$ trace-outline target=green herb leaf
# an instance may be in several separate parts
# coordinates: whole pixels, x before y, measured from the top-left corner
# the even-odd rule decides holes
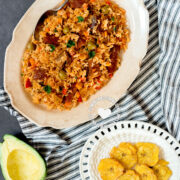
[[[54,51],[56,47],[54,45],[50,44],[49,45],[51,49],[50,52],[53,52]]]
[[[55,27],[54,32],[58,32],[58,31]]]
[[[44,91],[48,93],[49,95],[51,92],[51,87],[47,85],[44,87]]]
[[[77,76],[75,76],[76,81],[77,80]]]
[[[81,16],[79,16],[77,17],[78,21],[79,22],[83,22],[84,20],[85,19]]]
[[[25,74],[21,73],[21,77],[22,76]]]
[[[117,29],[117,27],[114,27],[113,30],[116,31]]]
[[[111,19],[114,23],[115,19],[113,16]]]
[[[92,58],[95,56],[95,51],[90,51],[89,53],[89,57]]]
[[[72,48],[70,47],[75,46],[75,42],[71,40],[69,40],[67,44],[67,48]]]

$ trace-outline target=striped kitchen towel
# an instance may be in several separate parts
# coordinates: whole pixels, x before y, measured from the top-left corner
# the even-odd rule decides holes
[[[17,117],[23,132],[30,142],[44,157],[46,161],[48,169],[48,173],[47,180],[54,180],[58,179],[65,180],[81,180],[79,172],[79,158],[83,146],[88,137],[98,129],[98,124],[102,124],[111,123],[115,121],[128,120],[134,120],[147,121],[159,126],[168,131],[180,142],[180,0],[145,0],[145,5],[149,11],[150,19],[150,32],[148,52],[142,63],[140,72],[138,76],[131,86],[127,91],[126,95],[120,99],[113,110],[111,117],[103,120],[99,117],[92,122],[88,122],[72,128],[57,130],[50,128],[41,128],[30,122],[12,108],[9,98],[5,91],[1,88],[0,93],[0,105],[9,111],[12,115]],[[95,121],[97,125],[93,125]]]

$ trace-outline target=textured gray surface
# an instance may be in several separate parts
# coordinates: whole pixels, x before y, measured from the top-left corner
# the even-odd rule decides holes
[[[5,50],[10,41],[11,41],[12,35],[13,30],[16,25],[20,19],[34,0],[15,0],[17,1],[9,0],[0,0],[0,87],[4,86],[3,85],[3,74],[4,58]],[[14,117],[10,116],[9,113],[2,108],[0,108],[0,141],[2,141],[2,138],[4,134],[8,133],[23,137],[22,136],[21,131],[19,125],[17,121]],[[3,179],[1,172],[0,173],[0,180],[4,180]]]

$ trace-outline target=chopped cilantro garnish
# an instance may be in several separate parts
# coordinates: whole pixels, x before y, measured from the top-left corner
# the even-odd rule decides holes
[[[95,51],[90,51],[89,53],[89,57],[92,58],[95,56]]]
[[[54,32],[58,32],[58,31],[55,27]]]
[[[117,29],[117,27],[114,27],[113,30],[116,31]]]
[[[113,16],[111,19],[114,23],[115,19]]]
[[[76,81],[77,80],[77,76],[75,76]]]
[[[51,48],[50,52],[53,52],[55,50],[55,46],[51,44],[49,44],[50,48]]]
[[[85,19],[81,16],[79,16],[77,17],[78,21],[79,22],[83,22],[84,20]]]
[[[51,87],[47,85],[44,87],[44,91],[48,93],[49,95],[51,92]]]
[[[75,46],[75,42],[71,40],[69,40],[67,44],[67,48],[72,48],[70,47]]]
[[[25,74],[21,73],[21,77],[22,76]]]

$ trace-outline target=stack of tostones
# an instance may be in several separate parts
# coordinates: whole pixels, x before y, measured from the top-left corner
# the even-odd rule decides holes
[[[159,160],[159,147],[156,145],[152,143],[143,142],[139,142],[134,145],[130,143],[125,142],[121,142],[118,147],[113,147],[111,151],[110,152],[110,158],[104,159],[101,160],[98,167],[98,170],[102,179],[103,180],[168,180],[172,174],[172,172],[167,165],[168,165],[168,162],[164,160]]]

